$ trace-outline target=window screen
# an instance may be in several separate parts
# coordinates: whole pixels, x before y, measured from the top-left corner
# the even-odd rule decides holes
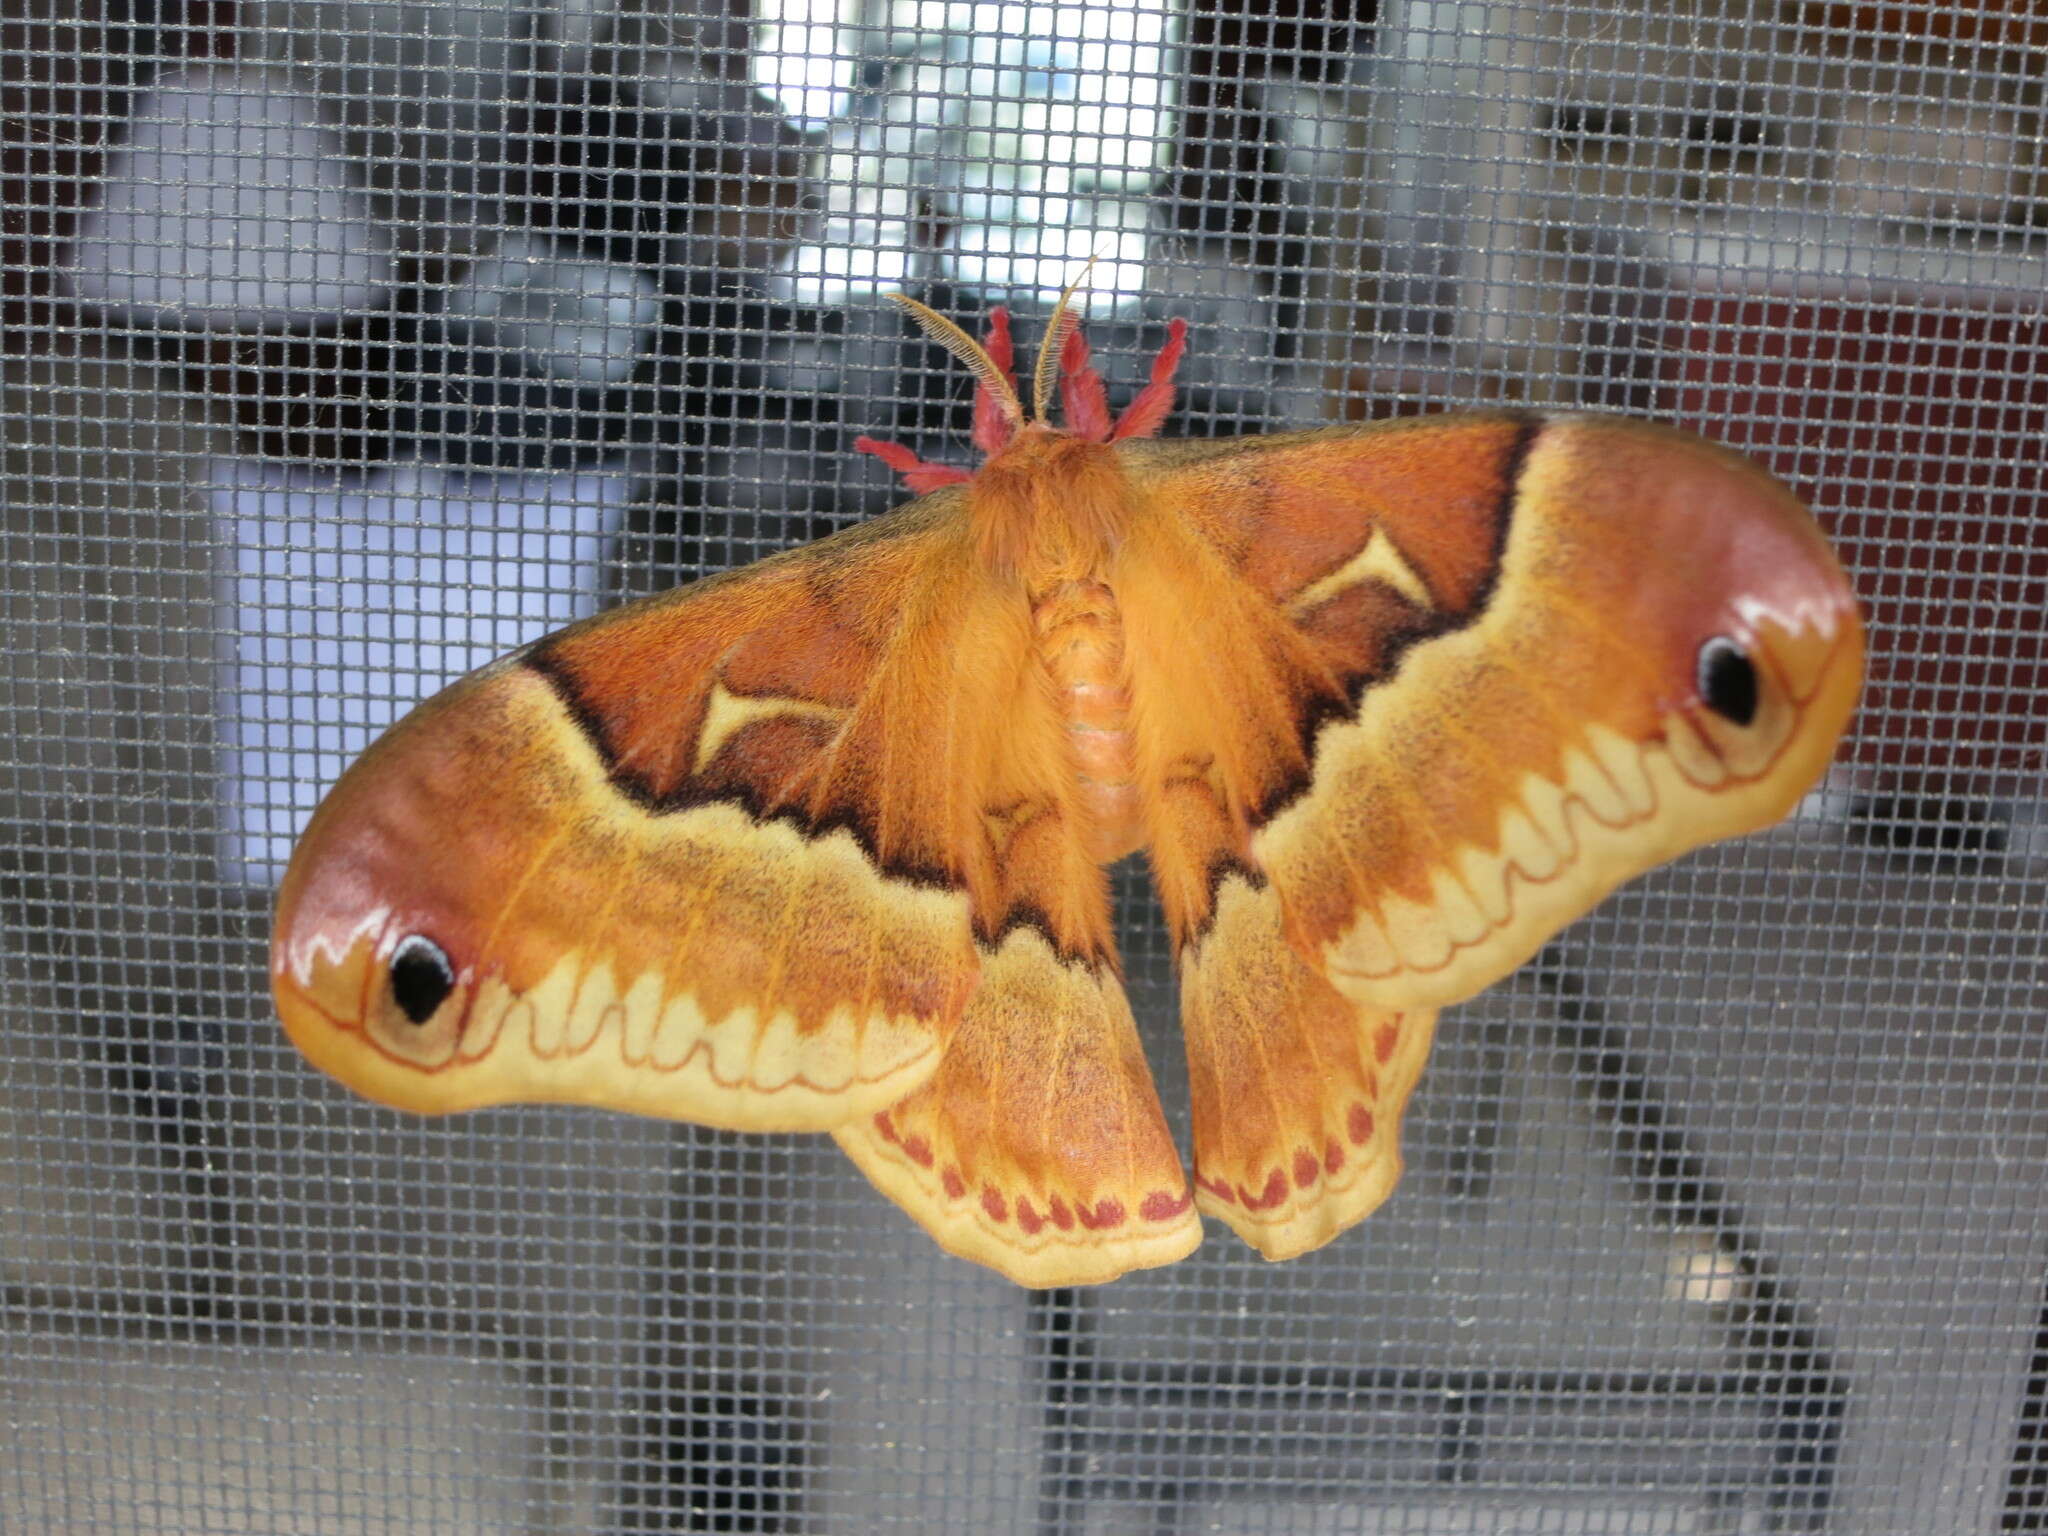
[[[0,977],[0,1528],[16,1532],[364,1536],[425,1532],[1982,1533],[2048,1531],[2044,901],[2048,891],[2043,107],[2048,16],[2039,5],[1268,0],[675,0],[32,0],[0,34],[0,452]],[[325,786],[395,714],[480,662],[588,612],[854,524],[902,499],[860,433],[960,461],[972,404],[966,379],[883,299],[901,288],[975,329],[1002,303],[1028,342],[1075,279],[1113,397],[1138,386],[1170,316],[1192,325],[1175,432],[1222,436],[1512,401],[1667,419],[1754,454],[1808,497],[1851,571],[1871,628],[1871,686],[1837,764],[1788,822],[1630,885],[1506,984],[1449,1013],[1406,1130],[1407,1177],[1379,1215],[1311,1257],[1269,1266],[1218,1229],[1190,1260],[1099,1288],[1028,1292],[941,1253],[819,1137],[742,1135],[552,1106],[418,1120],[355,1099],[296,1056],[271,1017],[264,956],[280,865]],[[1142,870],[1115,871],[1129,988],[1177,1135],[1187,1134],[1170,957]]]

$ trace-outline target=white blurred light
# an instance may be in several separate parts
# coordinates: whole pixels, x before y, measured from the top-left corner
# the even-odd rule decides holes
[[[786,264],[779,285],[785,296],[798,303],[826,305],[842,302],[849,293],[899,288],[909,274],[908,225],[900,225],[893,231],[881,221],[867,221],[867,228],[856,222],[847,232],[848,244],[816,244],[799,247]]]
[[[778,284],[786,298],[826,305],[902,281],[919,218],[943,228],[947,238],[931,253],[930,274],[1006,293],[1035,287],[1047,301],[1100,255],[1090,288],[1115,306],[1139,293],[1150,211],[1140,201],[1157,181],[1169,132],[1177,12],[1163,0],[1104,0],[1062,5],[993,0],[896,0],[886,29],[858,27],[859,0],[770,0],[755,77],[796,117],[828,135],[814,168],[827,200],[818,241],[793,253]]]
[[[1146,274],[1148,237],[1143,221],[1150,210],[1141,205],[1125,211],[1138,226],[1105,230],[1088,226],[1049,224],[1043,227],[988,225],[963,229],[955,244],[954,270],[960,282],[1003,293],[1034,288],[1048,301],[1088,273],[1082,292],[1097,301],[1086,307],[1098,313],[1112,311],[1124,300],[1142,292]]]
[[[860,4],[831,0],[761,0],[755,13],[762,23],[751,70],[756,83],[775,98],[789,116],[807,126],[821,126],[846,109],[855,75],[856,58],[844,48],[842,13],[849,22],[858,16]]]
[[[650,276],[632,268],[571,255],[545,239],[514,234],[504,239],[492,257],[477,263],[450,303],[454,312],[492,321],[501,338],[526,352],[536,364],[555,376],[601,384],[626,378],[637,365],[647,330],[660,318],[660,296]]]
[[[218,858],[223,881],[255,887],[274,886],[318,799],[376,736],[415,703],[471,670],[593,611],[606,539],[616,530],[633,485],[630,476],[597,472],[490,475],[411,465],[382,470],[357,489],[283,466],[238,460],[221,463],[212,500],[230,565],[221,575],[224,624],[235,645],[223,684],[220,767],[223,828]]]

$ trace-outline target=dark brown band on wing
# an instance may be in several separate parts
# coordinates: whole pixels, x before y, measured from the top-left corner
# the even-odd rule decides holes
[[[1121,981],[1123,976],[1120,956],[1113,945],[1093,942],[1076,944],[1063,939],[1051,915],[1035,902],[1014,898],[998,922],[986,924],[978,914],[972,919],[975,941],[986,950],[998,949],[1009,934],[1020,929],[1033,929],[1045,942],[1057,960],[1066,965],[1081,964]]]
[[[881,855],[876,828],[869,819],[842,803],[822,817],[813,817],[801,806],[785,802],[771,804],[759,788],[733,776],[679,775],[669,791],[657,793],[644,776],[623,766],[607,732],[604,716],[588,702],[572,676],[544,643],[520,658],[522,664],[546,681],[552,693],[603,764],[611,789],[652,816],[674,815],[711,804],[728,804],[741,810],[759,824],[781,821],[813,841],[843,830],[850,834],[871,863],[886,877],[923,888],[956,891],[963,883],[954,871],[925,862]]]
[[[542,679],[604,766],[608,782],[615,792],[653,817],[671,815],[712,804],[731,804],[757,823],[782,822],[813,842],[843,830],[852,837],[870,863],[886,878],[926,889],[958,891],[966,885],[957,870],[883,851],[874,819],[842,797],[820,814],[808,808],[807,798],[771,798],[763,779],[715,771],[729,751],[701,772],[677,775],[673,788],[657,794],[643,776],[627,769],[609,738],[603,713],[591,704],[574,676],[546,641],[520,658],[521,663]],[[993,949],[1018,927],[1035,929],[1062,963],[1084,963],[1120,975],[1120,963],[1112,945],[1073,941],[1041,906],[1029,900],[1012,899],[998,916],[974,915],[974,936],[985,947]]]
[[[1331,599],[1301,621],[1300,629],[1326,652],[1339,693],[1317,680],[1304,679],[1295,703],[1301,767],[1278,781],[1250,812],[1254,829],[1268,824],[1306,793],[1313,782],[1317,742],[1323,726],[1333,720],[1355,720],[1368,692],[1395,681],[1408,654],[1418,647],[1468,628],[1486,613],[1494,601],[1519,498],[1522,473],[1546,422],[1535,412],[1503,412],[1493,418],[1512,422],[1515,431],[1499,454],[1490,501],[1480,519],[1489,536],[1488,545],[1461,592],[1423,577],[1432,602],[1426,608],[1382,582],[1362,583]],[[1400,532],[1391,516],[1374,527],[1398,541]]]

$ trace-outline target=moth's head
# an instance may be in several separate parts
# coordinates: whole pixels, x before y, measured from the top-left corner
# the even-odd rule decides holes
[[[1008,310],[994,307],[986,340],[977,342],[956,324],[904,294],[890,294],[929,338],[959,359],[973,373],[977,384],[972,440],[991,466],[1029,454],[1035,463],[1051,438],[1101,444],[1156,435],[1170,413],[1174,398],[1172,379],[1186,348],[1186,324],[1179,319],[1170,320],[1168,341],[1155,360],[1150,381],[1113,420],[1103,381],[1094,368],[1073,302],[1076,288],[1071,285],[1061,296],[1049,320],[1034,370],[1032,411],[1026,415],[1013,370],[1014,352]],[[853,446],[882,459],[901,475],[906,486],[919,494],[976,479],[975,473],[953,466],[927,464],[905,446],[862,436]],[[1051,406],[1056,391],[1063,407],[1061,425],[1053,424]]]

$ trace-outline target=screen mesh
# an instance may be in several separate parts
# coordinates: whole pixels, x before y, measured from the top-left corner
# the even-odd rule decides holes
[[[856,0],[518,5],[436,0],[34,0],[3,31],[4,366],[0,1128],[0,1529],[25,1533],[938,1532],[2024,1532],[2048,1529],[2043,911],[2048,863],[2043,129],[2048,13],[2029,2],[1942,5]],[[1872,686],[1836,767],[1790,822],[1629,886],[1508,984],[1448,1014],[1405,1137],[1409,1173],[1385,1210],[1320,1253],[1270,1267],[1218,1229],[1191,1260],[1102,1288],[1031,1293],[940,1253],[819,1137],[746,1136],[554,1107],[420,1121],[355,1100],[289,1049],[266,995],[267,918],[280,863],[321,790],[393,715],[470,666],[588,611],[860,521],[901,498],[858,434],[964,455],[967,384],[881,297],[901,287],[968,325],[1007,302],[1026,339],[1090,256],[1089,334],[1121,399],[1177,314],[1193,326],[1176,432],[1225,434],[1502,401],[1591,406],[1666,418],[1754,453],[1808,496],[1842,552],[1871,622]],[[1187,1134],[1169,955],[1140,872],[1116,880],[1130,988],[1177,1135]]]

